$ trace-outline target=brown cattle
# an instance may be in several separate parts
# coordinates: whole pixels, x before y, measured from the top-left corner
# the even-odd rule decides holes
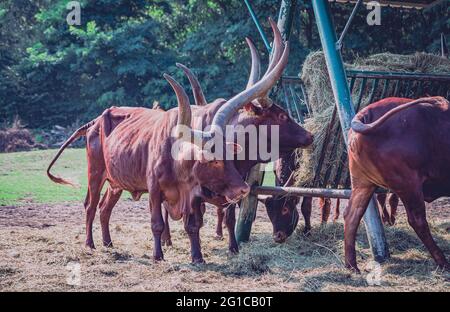
[[[352,194],[347,208],[344,214],[345,224],[345,262],[347,267],[358,271],[356,260],[355,245],[356,234],[360,221],[377,186],[391,190],[403,201],[409,223],[428,250],[438,266],[449,269],[448,261],[433,239],[426,219],[425,201],[430,202],[440,197],[450,195],[450,114],[448,101],[440,96],[415,100],[400,98],[388,98],[372,104],[360,111],[352,121],[348,144],[349,156],[349,164],[352,186]]]
[[[86,228],[87,234],[86,245],[93,248],[92,225],[103,184],[108,181],[109,187],[101,202],[101,221],[104,245],[110,246],[109,219],[112,209],[118,200],[123,190],[131,192],[136,200],[142,193],[150,192],[149,204],[152,216],[151,220],[154,239],[154,260],[163,260],[161,245],[161,234],[164,228],[161,205],[165,200],[167,210],[173,219],[183,219],[191,242],[192,262],[203,262],[200,246],[199,233],[202,222],[201,196],[205,190],[234,203],[249,192],[249,188],[235,168],[232,160],[207,160],[204,156],[203,145],[199,147],[191,143],[191,138],[180,137],[181,126],[191,127],[191,114],[188,97],[180,85],[169,76],[165,76],[177,94],[179,108],[165,112],[160,110],[124,107],[107,109],[100,117],[79,129],[66,141],[48,167],[47,174],[52,181],[63,184],[71,183],[49,173],[52,166],[66,147],[77,138],[83,135],[87,135],[88,171],[88,192],[85,203],[86,213]],[[279,61],[267,75],[253,86],[237,95],[221,106],[214,117],[212,124],[217,129],[224,129],[232,113],[247,103],[264,95],[279,78],[287,62],[288,47],[286,47]],[[223,133],[212,131],[206,133],[190,130],[194,138],[201,137],[201,142]],[[177,142],[181,142],[180,152],[183,157],[177,159],[171,154],[173,145]],[[175,128],[175,136],[171,135]]]
[[[259,142],[261,135],[259,131],[259,126],[265,126],[269,127],[279,126],[279,142],[280,156],[290,155],[294,149],[312,144],[312,135],[289,117],[288,113],[270,99],[266,93],[257,99],[247,102],[240,111],[235,111],[227,124],[246,127],[253,124],[258,131],[256,139],[258,143],[257,148],[259,157]],[[178,66],[182,68],[190,81],[196,105],[193,109],[193,114],[197,123],[193,124],[193,128],[202,129],[211,124],[216,113],[227,100],[217,99],[208,105],[200,85],[196,77],[188,68],[179,64]],[[216,230],[217,238],[223,238],[222,225],[224,218],[229,234],[229,250],[237,253],[238,248],[234,233],[235,221],[235,205],[230,205],[222,198],[209,193],[205,193],[203,199],[207,202],[217,206],[218,220]],[[284,47],[279,30],[274,22],[269,19],[274,35],[274,45],[272,57],[264,77],[274,68],[281,58]],[[260,58],[257,50],[251,40],[247,38],[252,58],[252,65],[246,89],[251,89],[260,78]],[[235,166],[244,178],[255,164],[269,161],[265,159],[250,159],[247,154],[244,160],[235,159]],[[165,227],[164,238],[167,244],[171,245],[169,227]],[[268,131],[266,141],[270,147],[277,142],[272,141],[271,131]],[[249,151],[249,138],[245,137],[244,151]],[[277,210],[273,213],[282,214],[281,210]]]

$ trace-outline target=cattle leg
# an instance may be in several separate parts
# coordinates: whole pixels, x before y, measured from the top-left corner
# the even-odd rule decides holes
[[[110,234],[109,225],[110,217],[113,209],[122,194],[122,190],[115,190],[110,187],[109,186],[101,201],[99,205],[100,209],[100,218],[102,233],[103,242],[103,246],[108,247],[113,247]]]
[[[319,202],[321,211],[321,220],[322,224],[327,223],[330,214],[331,206],[331,201],[329,198],[325,198],[321,197]]]
[[[336,222],[338,219],[340,215],[340,199],[338,199],[340,198],[336,199],[336,204],[334,210],[333,222]]]
[[[234,204],[230,204],[226,210],[225,215],[225,220],[229,236],[229,252],[235,254],[239,252],[239,249],[235,234],[235,225],[236,221],[235,212],[236,205]]]
[[[304,232],[303,230],[304,235],[309,235],[311,230],[311,221],[312,201],[312,197],[303,197],[303,200],[301,206],[301,211],[305,221],[305,225]]]
[[[366,210],[372,195],[375,190],[375,185],[359,186],[352,186],[352,193],[347,207],[344,213],[344,234],[345,256],[345,263],[346,267],[355,271],[359,272],[356,261],[356,254],[355,245],[357,230],[361,220]],[[352,184],[355,184],[352,180]]]
[[[167,209],[165,207],[163,216],[164,218],[164,229],[161,236],[161,241],[163,246],[172,246],[171,236],[170,231],[169,218],[169,214]],[[166,205],[164,204],[163,204],[164,206]]]
[[[101,175],[90,173],[89,176],[88,186],[88,190],[85,201],[84,205],[86,214],[86,240],[85,245],[93,250],[95,248],[92,231],[93,222],[95,217],[97,206],[99,202],[102,188],[104,183],[104,179]]]
[[[222,207],[217,206],[217,216],[216,235],[216,239],[223,239],[223,231],[222,227],[225,214]]]
[[[398,196],[394,193],[391,193],[388,199],[390,209],[389,212],[389,219],[388,221],[390,225],[394,225],[395,223],[398,205],[399,204],[399,200]]]
[[[425,205],[423,195],[421,188],[419,188],[412,193],[405,193],[399,196],[404,204],[408,219],[408,222],[414,230],[425,246],[428,250],[438,266],[445,269],[449,270],[450,268],[449,264],[444,255],[442,251],[437,245],[434,240],[431,234],[426,218]]]
[[[203,223],[203,214],[201,210],[201,202],[200,198],[194,198],[192,205],[192,209],[191,213],[184,218],[184,223],[185,229],[189,237],[191,246],[191,251],[192,263],[204,263],[203,257],[201,251],[199,231]]]
[[[161,243],[161,236],[164,229],[164,222],[162,214],[161,199],[161,195],[159,190],[157,191],[153,191],[149,192],[150,196],[149,203],[149,207],[151,211],[151,227],[154,241],[154,245],[153,256],[154,261],[159,261],[164,260],[162,248]]]

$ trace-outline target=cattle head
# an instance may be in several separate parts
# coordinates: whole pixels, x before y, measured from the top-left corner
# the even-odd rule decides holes
[[[210,137],[201,131],[191,129],[191,111],[188,97],[182,87],[170,76],[166,74],[164,76],[175,91],[178,102],[178,118],[177,125],[174,132],[174,140],[178,140],[180,147],[177,151],[183,155],[177,155],[183,164],[187,164],[192,177],[201,187],[203,192],[225,197],[230,202],[236,202],[248,194],[250,190],[248,184],[243,181],[242,177],[236,169],[232,160],[227,160],[211,158],[203,149],[204,145],[204,137]],[[224,142],[223,148],[229,150],[231,149],[233,153],[239,152],[239,145],[228,142]],[[189,131],[189,135],[186,135],[186,131]],[[189,155],[189,157],[184,156]]]
[[[299,220],[299,214],[296,207],[299,201],[299,197],[279,196],[270,196],[264,199],[259,199],[266,205],[266,210],[273,227],[273,238],[275,242],[282,243],[294,232]],[[291,186],[293,182],[293,175],[292,173],[288,180],[284,185],[284,187]]]

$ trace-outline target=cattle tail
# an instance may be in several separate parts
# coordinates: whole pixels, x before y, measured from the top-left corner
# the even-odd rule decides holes
[[[448,103],[446,99],[442,97],[430,97],[426,98],[422,98],[400,105],[386,113],[382,117],[377,120],[373,122],[368,124],[364,124],[360,119],[360,114],[356,115],[352,121],[351,126],[352,130],[358,133],[364,134],[368,134],[372,133],[378,129],[385,121],[395,114],[403,110],[419,104],[444,105],[448,106]]]
[[[65,149],[73,142],[77,139],[83,136],[86,136],[87,130],[96,122],[96,118],[77,129],[64,143],[60,148],[55,156],[49,165],[47,169],[47,176],[54,182],[60,184],[66,185],[70,185],[74,187],[78,187],[80,186],[72,182],[56,176],[49,172],[54,164],[60,156]]]

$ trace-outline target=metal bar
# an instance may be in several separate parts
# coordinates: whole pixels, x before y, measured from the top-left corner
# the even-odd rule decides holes
[[[351,194],[351,189],[342,189],[316,188],[311,188],[289,187],[280,187],[260,186],[256,186],[252,188],[251,194],[260,195],[277,195],[281,196],[285,195],[294,196],[322,197],[333,198],[349,199]]]
[[[436,0],[430,3],[422,3],[417,1],[399,0],[396,1],[392,0],[378,0],[377,2],[382,6],[398,7],[407,8],[424,9],[426,10],[431,8],[447,0]],[[335,1],[335,2],[344,3],[354,3],[357,1],[355,0],[330,0],[330,2]],[[365,3],[371,2],[373,0],[364,0]]]
[[[328,0],[314,0],[312,3],[315,16],[324,53],[339,116],[344,139],[347,145],[347,135],[350,125],[352,119],[355,114],[350,92],[348,87],[346,74],[343,63],[342,57],[339,51],[335,49],[336,45],[336,35],[332,19],[330,7]],[[384,229],[373,197],[367,208],[364,218],[364,222],[368,236],[369,243],[376,261],[384,261],[389,257],[389,253],[384,233]]]
[[[340,127],[341,126],[337,125],[336,130],[333,136],[334,140],[333,138],[331,149],[328,153],[330,158],[334,159],[336,156],[335,154],[337,149],[339,145],[343,143],[339,131],[340,131]],[[327,187],[332,170],[332,166],[329,166],[326,171],[322,183],[323,186]]]
[[[363,2],[363,0],[358,0],[344,28],[339,39],[336,43],[336,49],[341,50],[343,41],[348,31],[351,24],[359,9]]]
[[[383,90],[381,95],[381,99],[385,98],[390,82],[390,80],[389,79],[385,79],[384,82]]]
[[[290,101],[289,96],[287,90],[287,84],[282,84],[282,87],[285,100],[286,105],[287,109],[289,107],[289,103]]]
[[[287,41],[290,35],[291,29],[292,29],[293,17],[295,9],[297,4],[297,0],[283,0],[281,3],[278,18],[278,27],[283,26],[284,30],[284,32],[280,27],[280,30],[282,34],[283,41]]]
[[[446,41],[445,34],[443,33],[441,33],[441,55],[443,58],[447,58],[449,56],[449,52],[448,47]]]
[[[347,152],[344,148],[342,151],[342,152],[338,166],[335,179],[333,185],[334,188],[337,188],[341,179],[343,173],[346,168],[348,172],[348,166],[344,166],[346,165]]]
[[[295,90],[294,92],[292,84],[289,84],[289,88],[293,101],[291,102],[296,113],[297,117],[298,118],[293,118],[298,122],[302,122],[302,118],[295,99]]]
[[[384,79],[395,80],[399,79],[404,80],[432,81],[450,82],[450,74],[437,74],[415,73],[391,72],[365,71],[359,70],[346,70],[347,76],[351,78],[357,78]],[[292,83],[296,82],[298,83],[302,81],[299,77],[291,76],[284,76],[282,79]]]
[[[378,85],[379,79],[375,79],[373,83],[369,99],[369,104],[374,102],[373,101],[375,95],[376,89]]]
[[[415,97],[421,97],[423,93],[423,82],[421,81],[419,81],[417,85],[417,89]]]
[[[252,7],[249,1],[250,0],[244,0],[245,3],[253,21],[254,22],[268,52],[270,53],[271,51],[271,47],[266,35]]]
[[[357,78],[353,77],[352,76],[349,89],[350,93],[352,93],[356,80],[356,79]]]
[[[362,99],[364,92],[366,86],[367,80],[366,78],[363,78],[361,86],[359,91],[357,103],[356,102],[355,110],[356,112],[360,110],[359,109],[361,105]]]
[[[336,198],[345,199],[349,199],[351,195],[351,189],[344,189],[322,188],[314,188],[292,187],[268,186],[253,186],[251,189],[251,194],[256,195],[266,195],[289,196],[297,196],[320,197]],[[389,192],[383,189],[377,189],[374,194],[385,194]]]
[[[326,154],[327,147],[329,143],[333,126],[336,118],[337,112],[336,106],[333,110],[332,116],[329,124],[328,124],[320,155],[317,166],[315,169],[315,174],[313,182],[313,186],[317,186],[318,182],[319,184],[320,175],[322,168],[322,167]]]
[[[295,107],[299,117],[299,121],[301,125],[302,124],[304,123],[304,120],[301,108],[301,107],[303,103],[306,107],[306,103],[303,100],[298,93],[299,92],[295,92],[295,95],[297,99],[296,105]]]
[[[348,77],[365,78],[373,78],[397,80],[398,79],[405,80],[409,80],[442,81],[450,81],[450,74],[437,74],[415,73],[389,72],[368,71],[356,70],[346,70]]]
[[[411,88],[411,83],[415,82],[410,80],[405,82],[406,84],[405,90],[404,97],[409,98],[410,96],[409,97],[409,92]]]
[[[308,96],[306,89],[303,82],[301,81],[300,80],[300,85],[302,93],[303,98],[307,108],[308,114],[311,114],[310,111]]]
[[[400,87],[400,80],[397,80],[395,86],[394,90],[394,94],[392,95],[397,96],[398,96],[399,91]]]

